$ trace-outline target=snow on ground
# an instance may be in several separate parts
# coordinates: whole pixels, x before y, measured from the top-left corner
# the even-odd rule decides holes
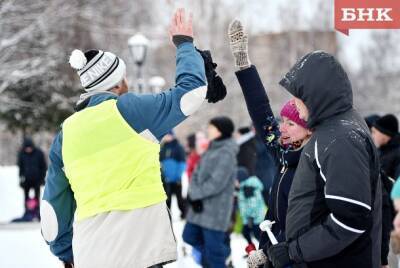
[[[59,268],[63,267],[56,257],[51,254],[48,247],[41,236],[39,223],[33,223],[18,225],[3,225],[12,219],[23,215],[23,193],[18,183],[18,170],[16,166],[6,167],[0,167],[0,268]],[[184,245],[181,236],[184,225],[184,221],[179,219],[179,211],[176,204],[176,200],[173,200],[172,211],[173,225],[176,236],[178,240],[178,261],[164,266],[167,268],[196,268],[200,267],[195,263],[190,255],[190,246]],[[243,257],[246,244],[245,240],[239,235],[233,234],[231,237],[232,256],[234,267],[239,268],[246,267],[246,263]],[[185,257],[183,248],[185,248],[186,255]]]

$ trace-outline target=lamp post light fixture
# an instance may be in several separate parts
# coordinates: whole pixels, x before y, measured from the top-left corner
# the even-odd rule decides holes
[[[142,67],[145,61],[148,45],[149,47],[149,41],[143,34],[139,33],[138,33],[129,38],[128,42],[128,46],[134,62],[137,66],[137,76],[138,88],[140,94],[141,92],[142,94],[144,81],[143,80]]]
[[[150,78],[148,83],[151,89],[152,93],[157,93],[161,92],[162,88],[165,86],[166,82],[164,78],[160,76],[154,76]]]

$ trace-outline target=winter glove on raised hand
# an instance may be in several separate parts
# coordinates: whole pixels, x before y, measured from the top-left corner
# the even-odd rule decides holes
[[[252,251],[249,255],[247,259],[247,262],[248,268],[256,268],[266,263],[268,259],[267,258],[267,257],[263,251],[264,250],[255,250],[257,251]]]
[[[187,199],[192,208],[195,213],[201,213],[203,210],[203,204],[201,200],[191,200],[189,196],[188,197]]]
[[[202,57],[204,61],[205,70],[207,81],[207,89],[206,98],[209,103],[215,103],[225,98],[227,93],[226,88],[220,76],[215,71],[217,64],[213,62],[210,50],[200,50],[196,48]]]
[[[245,69],[251,66],[250,60],[248,54],[248,37],[244,30],[242,23],[239,20],[235,19],[230,24],[228,28],[228,34],[231,51],[234,57],[235,61],[235,65],[240,69]]]
[[[272,262],[274,268],[282,268],[288,265],[293,263],[294,262],[290,259],[288,245],[286,242],[282,242],[277,244],[270,247],[267,252],[269,260]]]

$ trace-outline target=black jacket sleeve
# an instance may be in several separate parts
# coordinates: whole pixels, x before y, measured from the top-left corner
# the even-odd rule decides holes
[[[278,125],[275,119],[269,103],[269,100],[256,68],[253,64],[252,66],[243,70],[236,72],[236,75],[242,90],[248,111],[257,133],[262,139],[263,142],[268,146],[278,148],[280,134]]]
[[[329,145],[318,144],[318,140],[315,141],[314,146],[315,164],[317,167],[317,172],[325,182],[325,202],[327,206],[328,214],[324,221],[314,226],[296,239],[290,242],[289,247],[290,254],[295,261],[302,262],[302,261],[309,262],[323,259],[337,254],[348,246],[368,229],[372,224],[372,214],[371,207],[372,200],[370,168],[371,159],[367,150],[367,145],[363,137],[347,136],[341,137],[337,137],[329,143]],[[379,182],[378,186],[381,187]]]

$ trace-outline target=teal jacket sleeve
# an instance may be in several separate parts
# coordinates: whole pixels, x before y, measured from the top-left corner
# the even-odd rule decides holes
[[[61,260],[65,262],[73,262],[72,243],[72,227],[76,205],[73,194],[68,181],[63,170],[63,163],[61,154],[62,142],[62,133],[60,132],[55,138],[51,147],[49,155],[50,164],[47,174],[45,188],[40,209],[42,234],[47,243],[49,244],[51,252]]]
[[[204,62],[201,56],[195,49],[194,45],[190,42],[186,42],[179,45],[177,49],[176,60],[176,69],[175,86],[158,94],[144,94],[126,93],[119,97],[117,102],[117,106],[123,117],[133,129],[139,133],[145,132],[159,141],[170,130],[180,123],[199,108],[205,99],[207,90],[207,85],[204,66]]]

